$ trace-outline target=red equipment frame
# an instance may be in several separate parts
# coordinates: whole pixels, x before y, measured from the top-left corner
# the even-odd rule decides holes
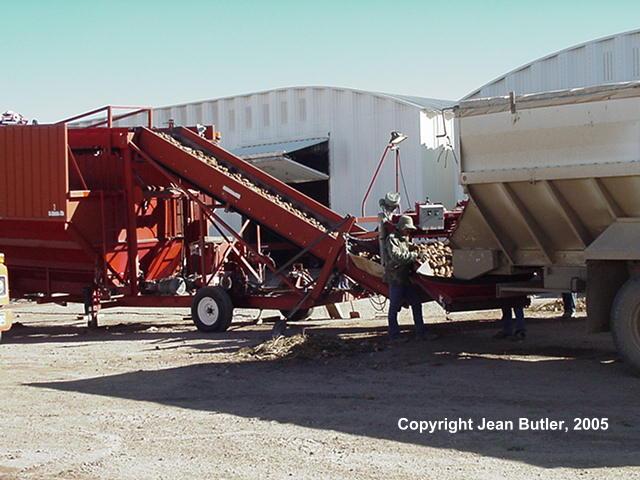
[[[9,154],[0,165],[0,172],[5,174],[8,196],[0,198],[0,250],[4,250],[11,275],[13,293],[21,297],[35,294],[38,302],[84,302],[91,324],[96,324],[99,308],[121,306],[154,307],[190,307],[193,295],[160,294],[157,286],[167,279],[186,278],[193,290],[212,285],[224,286],[236,307],[287,310],[292,316],[297,310],[374,294],[387,295],[387,285],[377,276],[360,269],[349,259],[352,243],[377,237],[357,224],[354,217],[340,215],[216,145],[214,131],[204,139],[191,128],[154,129],[151,108],[106,106],[49,126],[13,126],[0,128],[0,144]],[[495,282],[478,287],[456,280],[444,281],[424,277],[417,280],[426,300],[436,299],[446,308],[468,305],[503,305],[496,297]],[[279,237],[279,247],[289,260],[277,263],[268,254],[270,245],[262,240],[264,229]],[[114,127],[114,122],[144,113],[147,127]],[[427,236],[449,236],[461,212],[451,212],[445,218],[445,230]],[[243,216],[241,228],[233,228],[218,211],[235,211]],[[105,112],[106,118],[77,129],[67,123]],[[25,175],[15,159],[22,158],[32,171],[47,172],[39,177]],[[221,237],[214,242],[207,234],[211,224]],[[256,234],[251,242],[243,235],[251,227]],[[28,192],[28,196],[18,200],[17,192]],[[116,109],[131,110],[124,114],[114,115]],[[512,299],[505,302],[515,304],[522,300]]]

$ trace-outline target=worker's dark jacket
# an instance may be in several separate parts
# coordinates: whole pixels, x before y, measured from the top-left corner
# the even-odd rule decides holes
[[[384,277],[384,281],[390,285],[410,285],[409,278],[412,272],[414,264],[417,258],[417,253],[410,249],[411,243],[408,237],[402,236],[399,233],[395,232],[388,235],[385,240],[385,254],[386,260]]]

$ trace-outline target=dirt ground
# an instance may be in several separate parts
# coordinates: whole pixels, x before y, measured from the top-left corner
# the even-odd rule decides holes
[[[117,310],[105,312],[100,330],[88,331],[76,316],[79,309],[23,304],[18,307],[20,324],[6,334],[0,347],[0,410],[1,418],[0,479],[220,479],[343,478],[366,479],[468,478],[481,479],[589,479],[640,478],[640,379],[630,375],[618,360],[609,334],[586,335],[582,319],[558,320],[553,313],[531,313],[528,320],[529,336],[523,343],[492,339],[499,311],[452,315],[449,322],[437,307],[424,306],[431,328],[443,337],[428,343],[409,339],[389,344],[384,337],[385,316],[377,316],[366,301],[355,305],[364,317],[358,320],[327,321],[324,309],[291,331],[320,332],[370,346],[364,351],[307,359],[255,360],[237,353],[270,338],[271,324],[255,325],[256,311],[237,311],[233,328],[224,334],[209,335],[196,332],[185,311]],[[607,431],[480,431],[421,433],[398,429],[398,419],[438,420],[459,418],[513,420],[523,417],[572,421],[574,417],[608,417]],[[405,310],[401,321],[408,327],[411,322]]]

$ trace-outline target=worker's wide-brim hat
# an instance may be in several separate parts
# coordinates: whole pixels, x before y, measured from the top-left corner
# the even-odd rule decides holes
[[[400,202],[400,194],[396,192],[388,192],[383,199],[380,200],[380,205],[389,208],[395,208],[399,206]]]
[[[413,221],[412,217],[406,215],[402,215],[398,220],[396,225],[396,229],[399,230],[415,230],[417,229],[413,222]]]

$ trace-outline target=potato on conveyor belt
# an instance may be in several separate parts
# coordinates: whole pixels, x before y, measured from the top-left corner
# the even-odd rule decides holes
[[[212,167],[246,186],[257,193],[271,200],[276,204],[284,208],[298,217],[313,225],[320,230],[327,232],[326,227],[307,213],[299,209],[283,197],[255,184],[248,178],[240,173],[234,171],[222,164],[214,157],[201,150],[192,148],[185,145],[175,138],[170,135],[158,132],[158,134],[168,141],[182,149],[184,151],[198,158]]]
[[[431,268],[435,276],[444,277],[450,277],[453,275],[452,258],[452,251],[450,246],[443,242],[432,242],[432,243],[417,244],[418,258],[421,263],[426,262]]]
[[[452,256],[452,251],[450,246],[443,242],[434,242],[414,245],[414,249],[418,252],[418,262],[422,264],[427,263],[431,270],[430,274],[441,277],[453,277]],[[380,263],[380,257],[377,255],[372,255],[368,252],[360,252],[358,255],[374,262]]]

